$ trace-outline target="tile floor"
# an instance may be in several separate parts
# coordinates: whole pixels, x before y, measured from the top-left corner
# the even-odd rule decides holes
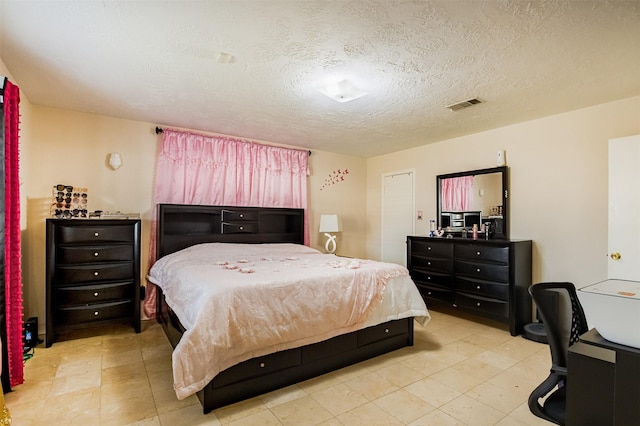
[[[152,321],[145,321],[142,333],[136,334],[128,327],[111,329],[101,335],[57,342],[51,348],[37,347],[34,356],[25,363],[25,383],[16,387],[5,398],[15,425],[334,425],[469,425],[549,425],[530,414],[526,402],[530,391],[547,376],[550,360],[547,346],[510,335],[503,325],[477,322],[432,309],[432,321],[425,327],[416,324],[415,345],[284,389],[203,414],[195,395],[179,402],[172,389],[171,348],[160,326]]]

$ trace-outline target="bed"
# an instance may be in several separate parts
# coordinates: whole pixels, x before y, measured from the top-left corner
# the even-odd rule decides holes
[[[413,344],[414,319],[425,326],[429,319],[427,308],[403,266],[324,254],[304,245],[304,211],[299,209],[162,204],[158,206],[157,260],[149,274],[149,281],[158,286],[157,318],[174,349],[172,357],[175,390],[179,400],[196,392],[205,412],[320,375]],[[362,279],[367,285],[357,286],[353,283]]]

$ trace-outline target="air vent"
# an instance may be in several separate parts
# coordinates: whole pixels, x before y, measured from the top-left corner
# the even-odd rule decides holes
[[[473,98],[468,100],[454,104],[450,105],[445,108],[447,108],[454,112],[483,102],[479,99],[477,98]]]

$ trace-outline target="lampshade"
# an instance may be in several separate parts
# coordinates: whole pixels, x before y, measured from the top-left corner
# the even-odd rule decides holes
[[[332,214],[334,215],[321,215],[319,232],[323,232],[327,233],[334,232],[340,232],[339,222],[338,219],[338,215]]]

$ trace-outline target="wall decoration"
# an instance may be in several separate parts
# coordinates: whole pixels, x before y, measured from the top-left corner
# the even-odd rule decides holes
[[[346,177],[349,173],[348,169],[337,169],[330,173],[324,182],[320,189],[321,191],[331,186],[339,183],[344,182]]]

